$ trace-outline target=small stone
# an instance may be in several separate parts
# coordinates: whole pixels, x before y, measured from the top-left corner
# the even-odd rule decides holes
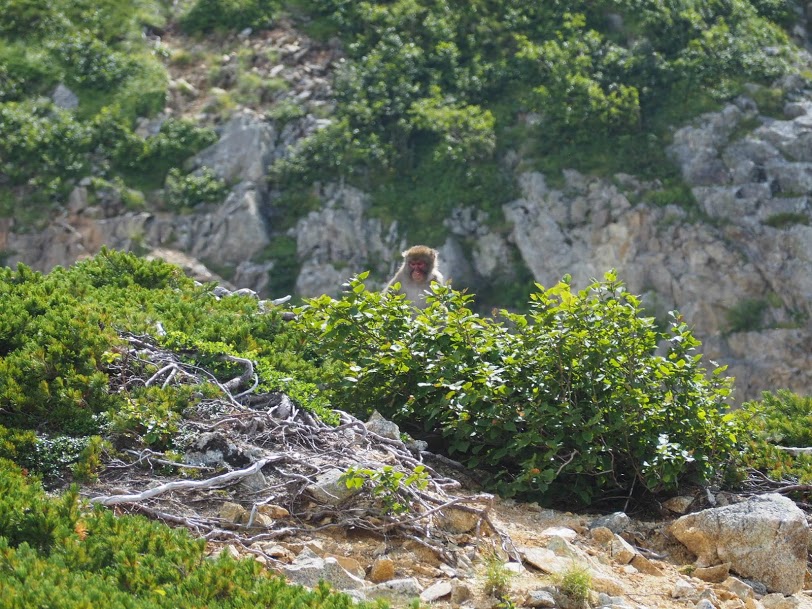
[[[599,543],[607,545],[614,539],[614,534],[608,527],[599,526],[591,529],[590,534],[593,540]]]
[[[435,522],[440,529],[453,534],[462,534],[472,530],[476,526],[480,519],[479,515],[471,512],[451,507],[443,510],[435,516]]]
[[[731,563],[724,563],[710,567],[702,567],[695,569],[691,576],[697,577],[697,578],[710,583],[720,583],[725,581],[729,576]]]
[[[470,588],[467,584],[457,581],[452,581],[451,602],[455,606],[463,603],[472,597],[472,592]]]
[[[642,573],[661,576],[663,574],[662,569],[653,562],[641,554],[635,555],[630,564]]]
[[[427,588],[421,592],[419,597],[422,602],[429,603],[433,602],[451,594],[452,590],[452,586],[450,582],[446,581],[440,581]]]
[[[693,598],[697,598],[699,594],[697,588],[689,582],[681,578],[676,581],[671,594],[672,598],[685,598],[689,599]]]
[[[400,431],[397,424],[384,418],[378,411],[373,411],[373,412],[369,419],[365,424],[366,427],[369,431],[385,438],[396,440],[400,440]]]
[[[314,499],[322,504],[333,505],[338,505],[350,497],[360,492],[360,489],[349,489],[343,479],[344,472],[335,469],[331,469],[316,476],[315,483],[308,486],[307,490]]]
[[[746,601],[748,598],[753,597],[753,588],[748,584],[735,577],[729,577],[722,582],[722,587],[737,595],[741,599]]]
[[[603,527],[609,528],[614,533],[620,533],[628,528],[631,524],[631,520],[628,515],[622,512],[615,512],[615,513],[597,518],[592,522],[590,528]]]
[[[709,600],[705,599],[701,599],[695,606],[695,609],[716,609],[713,604]]]
[[[239,524],[248,520],[248,513],[246,509],[240,505],[232,502],[225,502],[221,507],[219,511],[219,515],[222,519],[232,523]]]
[[[529,592],[524,601],[524,605],[531,607],[551,608],[556,606],[556,602],[554,596],[546,590],[534,590]]]
[[[615,535],[611,543],[610,551],[614,560],[620,564],[625,565],[631,562],[637,552],[627,541],[618,535]]]
[[[55,105],[63,109],[70,110],[77,108],[79,104],[79,99],[77,95],[62,83],[59,83],[51,95],[51,97]]]
[[[799,599],[794,596],[785,596],[780,593],[773,593],[763,596],[760,600],[765,609],[796,609],[799,607],[800,603]]]
[[[592,589],[597,592],[603,592],[612,595],[623,595],[626,591],[623,582],[611,576],[595,571],[591,571]]]
[[[450,578],[457,578],[458,574],[457,570],[450,566],[444,563],[441,563],[438,568],[444,575]]]
[[[267,528],[273,525],[273,520],[270,518],[260,513],[255,513],[253,519],[251,522],[251,527],[258,528]]]
[[[541,531],[540,535],[543,537],[547,537],[558,536],[570,542],[576,539],[578,535],[573,529],[566,527],[548,527]]]
[[[285,508],[280,506],[271,504],[265,505],[259,505],[257,509],[260,513],[273,519],[280,519],[289,517],[290,515],[289,511]]]
[[[694,496],[678,496],[669,499],[663,502],[663,507],[674,513],[682,515],[687,513],[691,505],[694,501]]]
[[[388,558],[382,557],[375,560],[372,564],[368,579],[375,583],[380,583],[389,581],[393,579],[395,575],[395,569],[394,562]]]
[[[286,548],[278,544],[267,543],[260,545],[260,549],[264,554],[281,562],[289,564],[295,559],[295,554]]]
[[[420,595],[423,589],[415,578],[406,578],[402,579],[395,579],[380,583],[367,589],[367,594],[371,597],[390,596],[394,595],[412,597]]]
[[[745,609],[765,609],[762,603],[754,598],[751,597],[745,600],[744,603]]]
[[[323,558],[334,558],[342,568],[356,577],[364,580],[365,574],[365,570],[359,561],[351,557],[343,556],[332,554],[325,554]]]

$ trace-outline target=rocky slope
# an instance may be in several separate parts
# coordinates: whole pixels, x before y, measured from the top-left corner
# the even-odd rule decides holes
[[[503,206],[502,218],[488,218],[475,209],[460,208],[444,221],[448,234],[439,247],[444,270],[457,287],[482,288],[510,270],[511,260],[519,259],[542,285],[551,285],[568,272],[580,285],[614,267],[631,291],[643,295],[649,311],[663,321],[675,307],[693,324],[708,356],[728,366],[737,380],[735,401],[757,398],[763,390],[787,388],[800,393],[812,392],[812,354],[807,346],[812,338],[812,229],[809,225],[812,185],[812,90],[802,78],[788,77],[778,85],[790,98],[779,118],[767,116],[757,103],[759,90],[674,131],[670,152],[695,197],[697,208],[686,207],[686,201],[652,205],[662,186],[621,174],[605,180],[565,171],[563,187],[550,187],[550,176],[519,171],[520,158],[505,159],[515,170],[522,197]],[[277,195],[266,184],[268,166],[329,119],[331,72],[342,57],[338,44],[319,45],[283,22],[275,30],[218,41],[217,66],[204,61],[170,64],[172,94],[164,116],[141,124],[143,135],[150,136],[166,115],[194,116],[200,123],[216,125],[220,140],[192,160],[194,167],[208,166],[233,186],[223,203],[182,216],[158,212],[127,212],[116,194],[97,193],[92,203],[85,185],[79,185],[65,203],[64,212],[40,233],[18,230],[13,219],[0,221],[0,247],[10,265],[22,262],[43,271],[97,252],[102,245],[145,252],[175,260],[203,279],[216,278],[214,268],[233,285],[267,294],[267,281],[279,262],[263,254],[274,235],[286,234],[295,240],[298,265],[296,295],[337,294],[343,281],[357,272],[372,270],[371,288],[384,283],[406,242],[402,229],[367,216],[367,195],[343,184],[316,184],[313,190],[323,205],[286,232],[275,225]],[[224,115],[223,100],[246,68],[265,81],[278,83],[249,104]],[[169,49],[184,49],[195,57],[210,57],[213,48],[169,34],[158,42]],[[303,117],[279,119],[284,104],[301,107]]]

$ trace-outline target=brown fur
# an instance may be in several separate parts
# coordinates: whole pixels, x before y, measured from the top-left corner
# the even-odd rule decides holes
[[[427,246],[418,245],[411,247],[402,253],[404,261],[400,268],[384,289],[384,292],[392,292],[405,294],[406,298],[412,302],[417,308],[424,309],[426,305],[425,297],[432,281],[444,284],[444,278],[437,268],[437,251]],[[425,277],[421,280],[413,279],[413,272],[410,268],[410,263],[420,261],[425,263]],[[396,292],[393,288],[396,283],[400,283],[400,288]]]

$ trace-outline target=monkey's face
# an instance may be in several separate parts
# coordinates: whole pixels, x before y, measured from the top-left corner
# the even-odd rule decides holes
[[[408,262],[410,275],[411,279],[416,282],[421,283],[426,281],[428,275],[429,265],[428,261],[421,259],[413,259]]]

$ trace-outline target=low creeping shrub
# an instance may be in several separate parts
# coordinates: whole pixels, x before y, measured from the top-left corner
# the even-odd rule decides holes
[[[139,516],[115,516],[111,510],[99,507],[91,510],[80,504],[76,488],[57,498],[47,497],[38,483],[9,461],[0,459],[0,559],[3,575],[0,581],[0,603],[4,607],[59,607],[65,609],[102,606],[153,609],[184,607],[218,607],[224,609],[244,607],[334,609],[385,607],[381,604],[358,603],[322,584],[311,590],[287,584],[283,578],[264,569],[252,558],[236,560],[223,551],[216,559],[205,556],[205,541],[193,538],[185,529],[174,529]]]

